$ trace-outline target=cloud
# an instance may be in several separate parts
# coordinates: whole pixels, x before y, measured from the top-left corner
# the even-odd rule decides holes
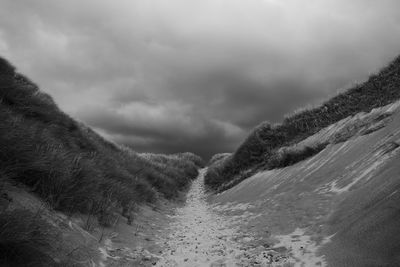
[[[369,73],[377,70],[400,52],[400,18],[397,14],[400,4],[398,0],[357,0],[353,1],[337,0],[248,0],[172,0],[60,1],[0,0],[0,54],[10,59],[23,72],[39,84],[43,90],[51,94],[65,111],[96,128],[101,133],[141,151],[174,152],[189,150],[208,156],[217,152],[232,151],[252,127],[265,120],[280,121],[284,114],[309,103],[316,103],[355,81],[365,79]]]
[[[169,153],[173,153],[181,151],[190,151],[194,148],[203,154],[211,152],[225,151],[240,140],[236,138],[244,134],[243,130],[235,125],[214,119],[207,119],[200,117],[186,106],[181,106],[174,103],[169,103],[160,105],[156,103],[152,104],[140,102],[134,102],[116,109],[96,106],[86,108],[82,119],[98,130],[104,136],[133,147],[137,150]],[[213,148],[209,148],[209,144],[213,144]]]

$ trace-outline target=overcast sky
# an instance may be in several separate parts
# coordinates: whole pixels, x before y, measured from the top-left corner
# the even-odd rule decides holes
[[[361,81],[400,53],[400,1],[394,0],[156,0],[0,0],[0,55],[7,58],[23,73],[39,84],[43,91],[51,94],[63,110],[94,128],[108,138],[129,145],[137,151],[169,152],[192,151],[205,157],[214,153],[232,151],[254,126],[265,120],[279,122],[285,114],[307,104],[315,104],[357,81]]]

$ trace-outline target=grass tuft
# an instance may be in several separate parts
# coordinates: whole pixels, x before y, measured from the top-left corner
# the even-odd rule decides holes
[[[50,250],[50,240],[54,239],[46,222],[40,219],[37,215],[25,210],[20,210],[16,211],[2,213],[0,217],[0,265],[13,267],[24,266],[60,266],[45,252]]]

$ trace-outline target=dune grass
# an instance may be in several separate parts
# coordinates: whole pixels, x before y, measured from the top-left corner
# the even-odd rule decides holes
[[[18,210],[20,211],[2,213],[0,217],[0,265],[13,267],[18,266],[60,266],[45,252],[50,250],[50,243],[57,238],[49,229],[50,229],[48,224],[37,216],[29,211],[25,210]]]
[[[306,109],[286,117],[281,124],[272,125],[266,122],[256,127],[253,131],[231,156],[220,162],[215,165],[211,165],[205,178],[205,182],[209,188],[215,189],[228,187],[222,185],[229,183],[231,187],[236,184],[230,182],[234,179],[239,182],[248,176],[244,176],[240,179],[236,178],[244,173],[249,173],[248,170],[259,168],[267,168],[271,157],[277,157],[276,153],[282,147],[293,145],[306,138],[316,133],[322,129],[349,116],[355,115],[360,112],[369,112],[375,108],[384,106],[400,99],[400,57],[396,57],[388,66],[384,68],[377,74],[371,75],[367,81],[361,84],[358,84],[342,93],[339,94],[329,100],[314,108]]]
[[[279,150],[275,153],[270,156],[266,161],[265,169],[270,169],[268,170],[279,168],[283,168],[297,163],[304,160],[317,154],[325,148],[328,145],[324,143],[323,144],[319,144],[313,147],[307,146],[300,148],[284,148]]]
[[[126,210],[139,203],[154,202],[160,197],[174,199],[197,174],[197,169],[202,163],[202,159],[191,153],[172,155],[161,155],[143,156],[127,148],[106,140],[85,125],[76,121],[60,110],[50,96],[40,91],[34,83],[24,76],[16,72],[13,66],[4,59],[0,59],[0,167],[2,178],[24,184],[46,201],[55,209],[71,214],[78,212],[104,218],[110,213]]]

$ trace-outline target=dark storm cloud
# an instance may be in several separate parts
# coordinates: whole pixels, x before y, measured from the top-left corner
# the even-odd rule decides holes
[[[400,2],[396,0],[356,0],[352,1],[338,0],[217,0],[157,0],[77,1],[46,0],[29,1],[0,0],[0,54],[8,58],[54,97],[63,109],[97,129],[103,135],[141,151],[174,152],[190,150],[206,156],[216,152],[231,151],[253,126],[265,120],[280,121],[284,114],[310,103],[316,103],[355,81],[364,79],[400,52]]]

